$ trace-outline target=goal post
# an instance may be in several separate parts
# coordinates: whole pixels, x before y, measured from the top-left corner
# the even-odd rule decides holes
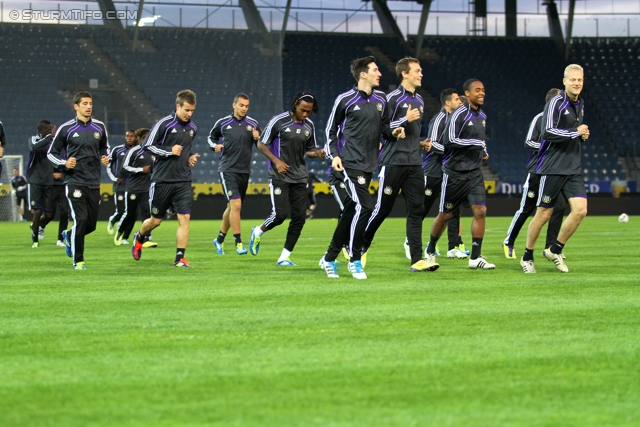
[[[15,192],[11,185],[11,180],[13,177],[13,169],[18,168],[20,175],[24,175],[24,167],[23,156],[19,155],[5,155],[0,161],[2,164],[2,171],[0,175],[0,221],[20,221],[20,216],[16,204]],[[28,210],[30,206],[23,206],[23,209]]]

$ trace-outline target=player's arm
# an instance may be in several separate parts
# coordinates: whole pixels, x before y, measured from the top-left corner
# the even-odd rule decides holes
[[[540,114],[536,115],[530,124],[526,139],[525,140],[525,148],[534,151],[538,151],[540,147],[540,139],[543,113],[538,113]]]
[[[446,123],[446,115],[441,112],[438,114],[430,125],[428,132],[432,147],[430,151],[440,154],[444,154],[444,147],[441,141],[440,142],[440,137],[443,135]]]
[[[274,117],[269,123],[262,134],[259,141],[257,143],[258,150],[274,164],[279,174],[285,173],[289,167],[286,163],[272,153],[269,147],[277,137],[279,132],[278,125],[278,121]]]
[[[566,143],[580,136],[579,128],[561,129],[556,127],[561,118],[561,112],[560,107],[562,104],[564,98],[561,96],[557,96],[553,98],[546,104],[542,119],[543,139],[552,143]]]
[[[54,137],[52,142],[47,153],[47,158],[56,166],[61,166],[66,168],[71,169],[75,166],[75,157],[66,158],[67,147],[66,134],[66,127],[61,127]]]
[[[311,120],[307,119],[308,125],[309,126],[310,134],[306,142],[307,142],[305,155],[310,158],[326,157],[326,153],[324,149],[317,149],[317,143],[315,133],[315,129],[314,125]]]
[[[130,174],[136,174],[143,173],[143,168],[134,166],[134,161],[136,154],[143,148],[139,145],[131,148],[127,154],[123,163],[123,170]]]
[[[223,148],[223,144],[220,144],[219,142],[223,135],[222,134],[221,124],[223,120],[222,118],[216,122],[211,130],[207,139],[208,144],[211,150],[215,152],[220,152]]]
[[[325,129],[326,139],[325,150],[327,158],[332,159],[335,157],[339,158],[338,144],[340,139],[340,125],[344,122],[346,115],[346,109],[342,97],[338,97],[335,102],[330,115]]]
[[[383,104],[383,110],[381,114],[381,134],[383,139],[387,142],[394,142],[398,139],[405,138],[405,129],[401,126],[394,128],[391,127],[391,110],[390,105],[385,101]]]
[[[144,146],[149,151],[155,155],[157,161],[167,159],[174,155],[173,147],[165,147],[162,145],[164,136],[166,132],[165,121],[161,120],[153,127],[146,141]],[[181,151],[181,146],[177,146],[180,147],[180,153]]]
[[[44,137],[34,136],[30,137],[29,142],[29,148],[31,152],[41,151],[39,150],[47,149],[53,138],[54,137],[50,134]]]
[[[452,116],[446,125],[443,134],[443,146],[447,148],[460,149],[466,148],[476,150],[484,150],[486,145],[484,141],[471,138],[470,139],[460,138],[459,136],[464,125],[466,108],[463,105],[453,112]]]

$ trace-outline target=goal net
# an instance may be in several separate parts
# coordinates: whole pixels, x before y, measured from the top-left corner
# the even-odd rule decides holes
[[[2,171],[0,175],[0,221],[20,221],[20,216],[16,204],[15,192],[11,185],[11,180],[13,177],[13,168],[18,168],[20,175],[24,175],[23,155],[5,155],[0,161],[2,164]],[[30,206],[23,206],[23,209],[28,210]]]

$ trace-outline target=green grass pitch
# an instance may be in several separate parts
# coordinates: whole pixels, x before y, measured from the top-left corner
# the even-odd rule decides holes
[[[318,264],[335,226],[335,220],[309,220],[291,258],[299,268],[276,267],[288,223],[264,235],[259,256],[236,256],[230,235],[225,256],[216,256],[211,243],[220,221],[192,221],[187,257],[194,269],[173,269],[175,221],[164,222],[153,234],[160,247],[145,250],[139,263],[132,259],[129,246],[115,247],[103,221],[87,239],[85,271],[74,271],[64,249],[55,246],[55,222],[50,225],[40,248],[31,250],[27,224],[1,223],[0,247],[4,260],[0,275],[0,426],[588,426],[640,426],[640,220],[632,217],[628,224],[619,224],[616,217],[588,217],[565,249],[570,274],[563,274],[541,256],[542,245],[536,249],[537,275],[523,275],[517,260],[505,260],[500,246],[510,219],[489,217],[482,253],[497,266],[495,271],[469,271],[467,262],[439,257],[441,269],[432,273],[411,273],[403,252],[404,220],[391,218],[383,224],[369,253],[366,281],[352,280],[343,261],[340,280],[328,280]],[[247,245],[250,229],[260,221],[243,220],[244,236]],[[465,243],[470,244],[470,219],[463,218]],[[517,242],[518,257],[524,245],[524,230]],[[432,221],[425,221],[425,237]]]

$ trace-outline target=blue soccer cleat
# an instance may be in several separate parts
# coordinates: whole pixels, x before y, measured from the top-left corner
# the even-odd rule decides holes
[[[73,254],[70,241],[69,239],[69,235],[68,231],[64,230],[66,231],[62,231],[62,234],[63,240],[65,244],[65,250],[68,257],[73,257]]]
[[[249,250],[252,255],[257,255],[259,251],[260,244],[261,238],[256,236],[255,235],[255,231],[258,226],[253,226],[251,236],[249,244]]]

